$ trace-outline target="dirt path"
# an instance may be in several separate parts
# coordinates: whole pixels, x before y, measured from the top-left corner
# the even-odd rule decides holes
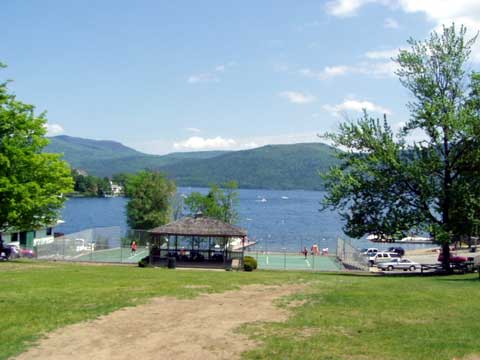
[[[191,300],[181,300],[166,297],[156,298],[147,304],[119,310],[95,320],[65,327],[50,334],[35,347],[17,357],[17,359],[85,359],[92,360],[115,359],[235,359],[240,357],[240,353],[256,345],[245,336],[233,333],[234,329],[247,322],[264,321],[284,321],[288,316],[288,311],[272,304],[275,299],[301,290],[302,286],[244,286],[241,290],[217,294],[203,295]]]

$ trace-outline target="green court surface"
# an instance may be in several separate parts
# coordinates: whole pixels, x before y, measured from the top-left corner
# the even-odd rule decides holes
[[[342,269],[341,265],[334,256],[322,256],[318,255],[316,256],[308,255],[306,259],[303,254],[281,253],[276,253],[246,252],[245,255],[251,256],[257,259],[259,269],[275,269],[298,270],[330,271],[337,271]]]
[[[120,248],[116,248],[101,250],[96,250],[92,252],[86,253],[72,259],[70,260],[81,261],[101,262],[122,263],[135,263],[139,261],[143,258],[148,255],[148,248],[139,246],[136,252],[132,253],[129,247]]]
[[[304,254],[278,253],[246,252],[245,255],[251,256],[257,259],[259,269],[311,270],[314,271],[337,271],[342,269],[341,264],[336,260],[334,256],[314,256],[310,255],[305,259]],[[128,246],[124,248],[115,248],[103,250],[97,250],[77,256],[71,259],[77,261],[105,262],[114,263],[136,263],[144,257],[148,255],[148,247],[139,247],[134,255]]]

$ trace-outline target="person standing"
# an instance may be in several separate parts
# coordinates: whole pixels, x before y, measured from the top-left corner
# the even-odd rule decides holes
[[[137,247],[136,241],[133,241],[131,245],[131,251],[133,257],[136,253]]]
[[[302,251],[304,255],[305,259],[307,259],[308,253],[308,251],[306,247],[304,247],[303,251]]]

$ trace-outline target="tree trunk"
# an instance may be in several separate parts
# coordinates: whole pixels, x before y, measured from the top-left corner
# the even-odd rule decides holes
[[[451,273],[452,271],[451,267],[450,266],[450,244],[447,242],[446,242],[442,244],[442,249],[443,259],[442,264],[446,272]]]

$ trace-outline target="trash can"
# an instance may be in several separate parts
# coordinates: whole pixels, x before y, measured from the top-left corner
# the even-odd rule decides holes
[[[176,258],[174,257],[168,257],[167,262],[167,268],[171,269],[175,269],[176,267]]]

